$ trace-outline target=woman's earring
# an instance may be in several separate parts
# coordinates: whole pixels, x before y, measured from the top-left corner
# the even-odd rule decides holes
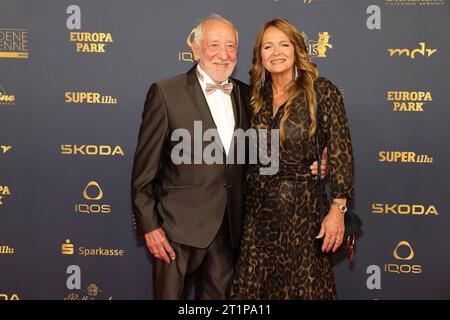
[[[266,73],[265,69],[263,69],[261,79],[261,87],[263,87],[265,82],[265,73]]]
[[[299,75],[298,74],[298,69],[296,65],[295,68],[295,80],[297,80]]]

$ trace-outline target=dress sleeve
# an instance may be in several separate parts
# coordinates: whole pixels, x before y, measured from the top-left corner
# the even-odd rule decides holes
[[[333,198],[349,198],[353,197],[353,153],[351,140],[348,121],[345,110],[342,96],[338,88],[327,79],[321,78],[323,80],[319,82],[317,91],[318,95],[317,99],[318,103],[320,117],[319,122],[323,142],[328,148],[329,179]]]

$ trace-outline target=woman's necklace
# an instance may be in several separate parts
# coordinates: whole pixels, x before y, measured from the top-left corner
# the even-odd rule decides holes
[[[277,114],[280,107],[286,102],[287,98],[287,92],[283,92],[283,93],[277,95],[276,97],[274,96],[272,105],[273,111],[273,118]]]

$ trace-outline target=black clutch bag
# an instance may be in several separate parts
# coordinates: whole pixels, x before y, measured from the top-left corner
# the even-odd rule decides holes
[[[341,248],[348,250],[349,255],[349,259],[352,263],[354,260],[354,251],[357,234],[359,234],[362,226],[362,222],[358,215],[350,209],[350,206],[347,205],[348,209],[345,214],[344,221],[345,227],[343,243],[341,244]],[[329,205],[325,206],[323,197],[324,195],[324,187],[323,182],[321,178],[321,172],[320,168],[322,159],[322,154],[320,146],[319,135],[319,126],[317,126],[316,133],[317,156],[319,169],[318,170],[318,177],[317,181],[320,193],[319,202],[320,224],[328,213]],[[316,119],[320,119],[319,117]]]

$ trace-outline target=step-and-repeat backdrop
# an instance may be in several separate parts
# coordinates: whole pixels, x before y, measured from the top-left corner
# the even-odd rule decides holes
[[[144,242],[135,235],[130,195],[130,174],[145,95],[152,82],[185,72],[193,65],[190,43],[194,26],[205,16],[215,12],[233,21],[240,32],[239,61],[234,76],[248,83],[252,49],[258,31],[264,22],[276,17],[289,18],[306,36],[309,53],[322,74],[335,83],[342,92],[350,123],[355,155],[356,212],[364,219],[364,229],[357,245],[356,261],[352,264],[341,255],[336,256],[335,262],[338,296],[342,299],[393,299],[450,298],[449,193],[448,185],[450,116],[449,59],[450,1],[446,0],[213,0],[136,0],[130,1],[108,0],[44,1],[0,0],[0,299],[152,299],[152,264]]]

